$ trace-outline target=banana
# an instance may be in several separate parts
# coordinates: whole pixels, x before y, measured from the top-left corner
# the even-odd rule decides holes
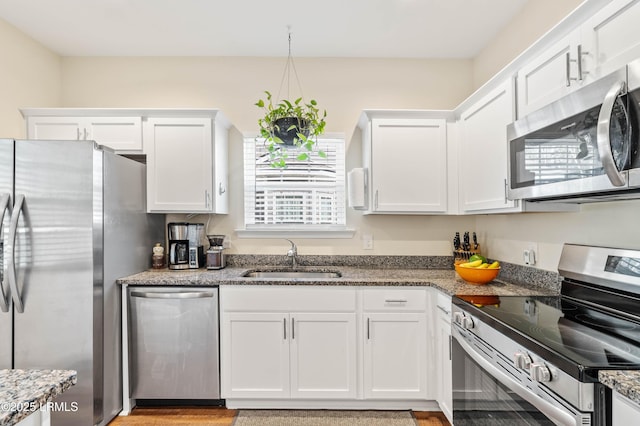
[[[495,261],[487,267],[490,269],[495,269],[500,268],[500,265],[498,261]]]
[[[460,266],[465,267],[475,268],[479,266],[484,262],[480,259],[481,260],[476,260],[472,262],[468,262],[466,263],[460,264]]]
[[[487,269],[489,266],[489,264],[487,263],[483,263],[476,268],[481,269]]]

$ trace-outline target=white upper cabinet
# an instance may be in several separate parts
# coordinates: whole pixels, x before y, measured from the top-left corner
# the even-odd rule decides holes
[[[230,124],[218,109],[155,109],[37,108],[20,110],[27,121],[27,138],[32,139],[55,140],[91,140],[110,148],[119,154],[135,156],[146,153],[147,175],[147,211],[158,213],[228,213],[228,135]]]
[[[507,163],[507,125],[515,120],[515,113],[513,80],[509,79],[495,89],[461,112],[459,122],[459,186],[460,208],[462,213],[475,213],[515,211],[518,207],[516,202],[507,199],[506,190],[508,168]]]
[[[546,49],[542,54],[530,61],[520,69],[517,75],[518,97],[518,116],[522,117],[554,101],[593,80],[593,75],[590,70],[588,55],[581,44],[580,35],[580,30],[575,30]]]
[[[54,140],[93,140],[120,153],[141,154],[143,150],[142,131],[142,116],[125,116],[118,114],[118,110],[84,110],[47,109],[43,110],[22,110],[27,120],[27,138],[31,139]],[[81,112],[88,114],[94,114],[101,112],[101,116],[77,115]],[[45,115],[30,115],[32,114],[47,114]]]
[[[640,57],[640,33],[637,29],[637,24],[640,20],[640,0],[613,0],[573,29],[570,33],[544,49],[544,52],[526,63],[518,72],[518,117],[520,118],[603,76],[607,75],[631,61]]]
[[[408,112],[404,117],[402,111],[395,111],[385,116],[385,112],[365,111],[360,122],[363,138],[363,152],[364,164],[367,169],[369,206],[365,213],[388,214],[442,214],[447,212],[447,139],[446,118],[422,118],[417,111]]]
[[[640,0],[614,0],[596,13],[581,26],[581,35],[583,48],[592,64],[594,77],[601,77],[610,73],[623,66],[627,63],[640,57],[640,31],[638,31],[638,22],[640,22]]]
[[[147,211],[152,212],[213,213],[228,213],[227,188],[227,164],[228,124],[218,113],[213,117],[149,117],[144,124],[145,149],[147,156]]]

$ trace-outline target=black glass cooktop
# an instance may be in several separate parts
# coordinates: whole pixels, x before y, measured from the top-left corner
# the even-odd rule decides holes
[[[640,369],[640,322],[589,306],[579,304],[560,296],[493,296],[487,297],[459,296],[453,301],[479,319],[489,324],[534,353],[582,381],[597,381],[597,371],[604,369]]]

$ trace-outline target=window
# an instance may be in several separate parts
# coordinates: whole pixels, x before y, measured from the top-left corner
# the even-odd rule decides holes
[[[245,224],[246,230],[273,231],[345,231],[345,159],[344,140],[340,138],[328,138],[318,139],[318,148],[327,154],[326,158],[319,157],[316,152],[311,153],[311,161],[297,161],[295,153],[290,154],[285,169],[274,168],[270,165],[269,154],[262,140],[247,136],[244,142],[244,152]],[[297,149],[283,147],[279,149]]]

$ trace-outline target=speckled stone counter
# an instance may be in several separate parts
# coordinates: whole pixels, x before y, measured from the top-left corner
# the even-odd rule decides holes
[[[7,426],[14,425],[34,412],[73,385],[77,382],[77,372],[70,370],[33,370],[5,369],[0,371],[0,426]]]
[[[605,385],[638,404],[640,404],[640,371],[599,371],[599,380]]]
[[[333,286],[337,285],[360,286],[433,286],[450,295],[546,295],[557,294],[557,290],[535,285],[519,285],[499,279],[485,285],[472,285],[465,282],[452,269],[381,269],[348,267],[344,266],[334,267],[300,267],[296,270],[308,270],[328,272],[339,271],[342,276],[337,278],[298,278],[294,279],[256,278],[243,277],[248,272],[258,270],[285,270],[281,267],[253,267],[228,267],[217,271],[197,270],[175,271],[166,269],[162,270],[151,270],[122,278],[117,282],[124,285],[212,286],[239,285],[322,285]]]

